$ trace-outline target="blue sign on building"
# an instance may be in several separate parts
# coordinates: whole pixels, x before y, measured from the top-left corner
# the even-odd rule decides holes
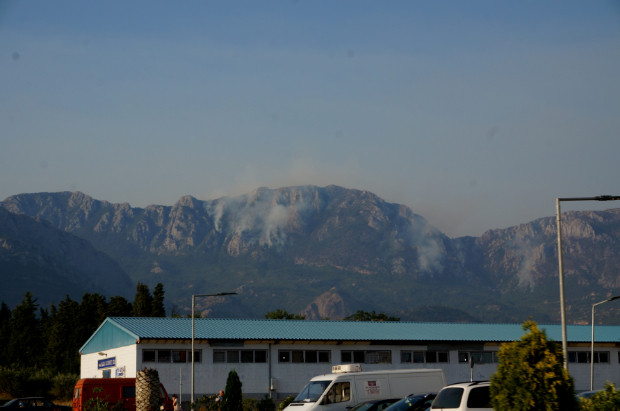
[[[102,360],[98,360],[98,369],[100,369],[114,367],[116,366],[116,359],[115,357],[111,357],[111,358],[104,359]]]

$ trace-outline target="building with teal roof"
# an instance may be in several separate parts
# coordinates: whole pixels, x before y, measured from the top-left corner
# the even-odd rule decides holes
[[[359,363],[364,371],[391,369],[442,368],[449,383],[470,379],[469,357],[474,358],[474,379],[488,379],[497,367],[497,352],[501,344],[519,339],[524,333],[520,324],[477,324],[455,323],[307,321],[301,320],[201,319],[195,319],[195,392],[197,396],[214,393],[224,388],[228,372],[233,368],[240,374],[245,395],[260,396],[270,392],[275,399],[298,393],[313,376],[330,373],[333,365]],[[145,367],[158,369],[160,378],[169,393],[183,393],[184,400],[189,400],[191,365],[191,318],[128,318],[114,317],[107,319],[80,349],[82,378],[135,377],[136,371]],[[620,384],[620,326],[597,326],[595,337],[595,386],[601,386],[608,380]],[[567,329],[570,371],[576,381],[577,390],[589,389],[591,326],[569,325]],[[539,325],[554,340],[561,341],[560,325]]]

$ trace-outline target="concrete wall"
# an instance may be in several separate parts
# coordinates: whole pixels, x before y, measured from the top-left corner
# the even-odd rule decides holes
[[[322,374],[331,373],[332,365],[341,364],[341,351],[350,350],[392,350],[392,364],[362,364],[363,371],[396,369],[440,368],[444,370],[449,384],[470,379],[470,368],[468,364],[458,362],[458,350],[471,351],[457,345],[446,346],[441,350],[449,352],[449,363],[409,364],[400,364],[400,350],[412,350],[423,351],[427,350],[427,346],[364,345],[272,344],[269,355],[271,359],[271,377],[276,379],[276,391],[272,393],[274,398],[282,398],[290,394],[296,395],[312,377]],[[269,363],[213,363],[213,350],[237,349],[237,347],[212,347],[207,344],[196,344],[196,350],[202,351],[202,363],[195,363],[195,395],[213,394],[224,388],[229,371],[235,368],[242,382],[244,394],[250,396],[262,396],[269,391]],[[170,394],[179,392],[180,381],[182,381],[182,400],[190,400],[191,363],[142,363],[142,350],[190,350],[190,345],[186,343],[173,344],[167,343],[156,344],[150,343],[139,344],[107,351],[108,357],[117,356],[117,367],[126,365],[127,377],[135,377],[137,369],[144,367],[155,368],[159,371],[160,379]],[[331,350],[331,364],[284,363],[278,363],[278,354],[279,350]],[[618,348],[613,347],[597,348],[596,351],[610,351],[610,364],[595,364],[595,388],[601,388],[606,380],[620,384],[620,366],[618,362]],[[571,375],[576,379],[576,390],[581,391],[589,390],[590,372],[590,363],[582,364],[570,363]],[[101,378],[103,372],[97,369],[97,360],[105,358],[96,354],[82,356],[82,378],[93,377]],[[474,380],[488,380],[497,367],[496,363],[489,364],[476,364],[474,368]],[[241,349],[268,350],[269,344],[245,344]],[[483,351],[497,351],[499,346],[485,346]],[[574,347],[568,351],[588,351],[588,347]]]
[[[125,347],[111,349],[104,351],[105,356],[100,355],[97,353],[81,355],[81,378],[103,378],[103,370],[98,368],[98,361],[115,357],[116,359],[116,366],[114,367],[104,368],[111,371],[111,377],[115,377],[118,368],[119,372],[122,367],[125,367],[125,377],[135,377],[136,373],[137,359],[137,345],[133,344]]]

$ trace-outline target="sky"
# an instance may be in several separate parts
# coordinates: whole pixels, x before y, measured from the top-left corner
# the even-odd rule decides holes
[[[19,193],[81,191],[97,199],[143,207],[152,204],[172,205],[184,194],[204,200],[247,193],[259,187],[333,184],[372,192],[389,202],[406,204],[450,237],[473,236],[555,214],[555,198],[620,194],[620,1],[359,1],[120,1],[90,2],[76,1],[30,2],[0,0],[0,200]],[[563,203],[563,210],[595,210],[620,207],[619,203]]]

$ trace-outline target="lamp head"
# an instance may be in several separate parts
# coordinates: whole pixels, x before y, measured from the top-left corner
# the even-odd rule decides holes
[[[107,356],[107,354],[102,352],[98,352],[98,355],[103,356]]]
[[[620,196],[603,195],[601,196],[596,196],[594,197],[596,201],[607,201],[620,200]]]
[[[610,298],[606,301],[613,301],[620,298],[620,296],[615,296]]]
[[[234,295],[238,294],[235,292],[229,292],[231,293],[226,292],[224,293],[217,293],[216,296]]]

